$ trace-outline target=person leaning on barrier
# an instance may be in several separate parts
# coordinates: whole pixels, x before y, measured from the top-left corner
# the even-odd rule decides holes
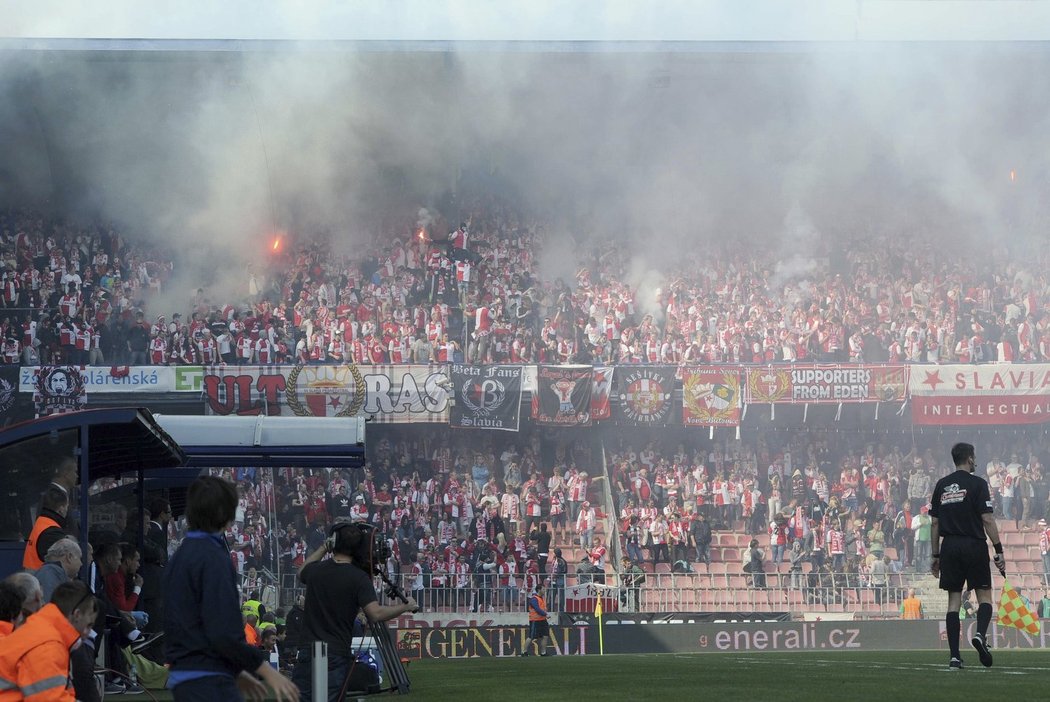
[[[624,590],[622,597],[622,602],[628,609],[628,611],[638,611],[640,608],[640,599],[641,585],[645,582],[646,576],[645,571],[637,564],[632,562],[631,559],[625,556],[621,561],[621,566],[622,570],[621,577]]]
[[[348,691],[368,692],[367,688],[378,684],[378,677],[368,665],[358,663],[353,656],[353,639],[358,616],[362,611],[371,622],[384,622],[417,608],[416,601],[409,597],[407,603],[394,605],[380,605],[372,580],[376,564],[372,563],[374,531],[371,525],[341,522],[333,526],[329,538],[307,558],[299,573],[299,580],[306,588],[302,637],[293,679],[308,700],[312,693],[312,642],[323,641],[328,646],[328,699],[333,702],[341,700]],[[332,557],[322,561],[327,553]]]

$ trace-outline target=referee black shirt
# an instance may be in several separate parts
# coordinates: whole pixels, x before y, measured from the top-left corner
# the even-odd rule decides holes
[[[985,480],[965,470],[959,470],[939,480],[934,488],[929,515],[938,520],[939,532],[941,536],[961,536],[985,541],[986,536],[981,514],[994,512],[988,486]]]

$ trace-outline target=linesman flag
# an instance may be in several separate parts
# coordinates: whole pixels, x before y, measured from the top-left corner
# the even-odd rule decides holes
[[[997,622],[1002,625],[1015,627],[1030,634],[1038,635],[1040,631],[1040,620],[1028,608],[1021,597],[1008,581],[1004,581],[999,605]]]

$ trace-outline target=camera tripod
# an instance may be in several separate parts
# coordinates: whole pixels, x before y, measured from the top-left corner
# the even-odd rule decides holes
[[[390,685],[381,689],[380,692],[396,692],[400,694],[408,693],[410,688],[410,680],[393,641],[386,622],[369,622],[373,640],[377,644],[385,665],[385,669],[390,677]],[[384,591],[387,597],[392,600],[396,599],[404,603],[408,603],[408,598],[402,589],[390,580],[385,572],[380,569],[377,573],[385,585]]]

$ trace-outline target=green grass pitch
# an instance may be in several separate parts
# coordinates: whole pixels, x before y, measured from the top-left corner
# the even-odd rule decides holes
[[[408,666],[412,699],[463,702],[499,700],[527,700],[531,702],[593,700],[698,700],[801,702],[849,702],[869,700],[881,702],[910,699],[979,699],[1012,701],[1046,699],[1050,670],[1050,656],[1039,650],[994,650],[995,666],[987,670],[980,665],[975,651],[966,646],[962,653],[966,667],[958,672],[947,670],[947,651],[881,652],[720,653],[464,659],[414,661]]]
[[[947,651],[744,653],[669,654],[420,660],[407,666],[412,688],[406,699],[457,702],[505,702],[519,700],[530,702],[639,701],[681,702],[701,699],[728,702],[895,702],[899,700],[946,700],[973,699],[1018,702],[1047,699],[1050,676],[1050,656],[1044,650],[994,650],[995,667],[983,669],[973,649],[963,647],[965,670],[948,671]],[[121,700],[171,700],[171,694],[165,691],[147,695],[121,696]],[[386,694],[364,699],[392,699]]]

